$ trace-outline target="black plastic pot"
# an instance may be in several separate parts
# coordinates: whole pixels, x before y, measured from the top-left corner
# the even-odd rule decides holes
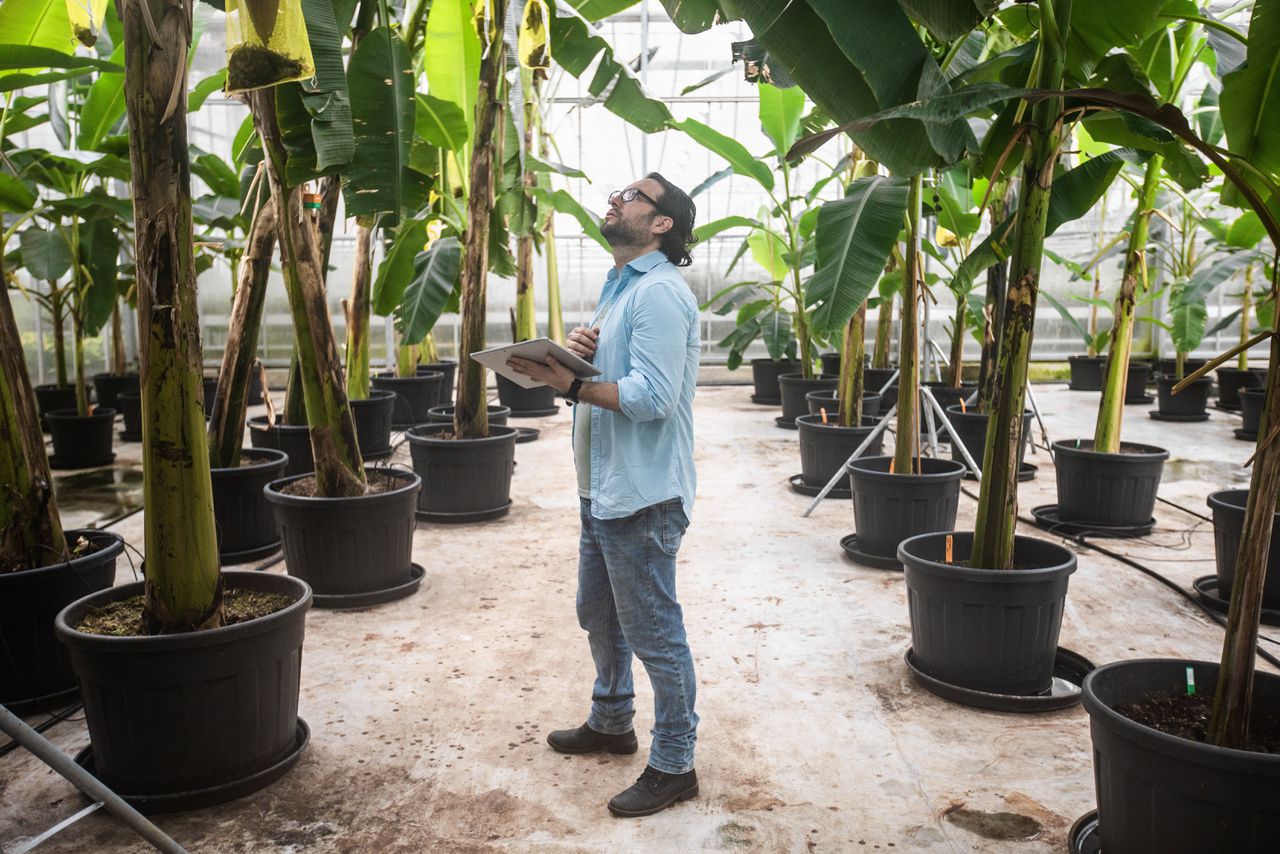
[[[236,571],[222,573],[225,587],[284,594],[295,600],[283,610],[251,621],[214,629],[166,635],[119,637],[87,634],[74,628],[90,610],[142,594],[143,582],[134,582],[87,596],[64,608],[55,620],[57,636],[67,648],[81,685],[92,750],[91,768],[96,777],[125,798],[143,798],[147,811],[163,811],[169,797],[205,805],[228,800],[265,786],[285,772],[299,751],[300,730],[306,732],[297,715],[305,615],[311,604],[311,591],[298,579],[271,573]]]
[[[63,563],[40,568],[0,574],[0,678],[0,703],[16,713],[25,713],[56,705],[75,695],[77,684],[66,650],[54,635],[54,617],[68,604],[88,594],[111,587],[115,579],[116,562],[124,547],[123,539],[113,532],[85,529],[64,531],[68,544],[73,546],[82,537],[90,543],[91,552]]]
[[[1176,358],[1159,358],[1155,364],[1155,370],[1158,375],[1171,377],[1175,375],[1177,369],[1176,362]],[[1204,366],[1208,361],[1204,359],[1192,358],[1189,357],[1184,360],[1184,376],[1193,372]]]
[[[123,429],[120,433],[120,438],[125,441],[138,442],[142,441],[142,427],[141,396],[140,392],[122,391],[117,394],[117,403],[123,419]]]
[[[865,368],[864,373],[864,390],[869,393],[881,393],[881,390],[895,373],[897,369],[889,368]],[[896,380],[894,384],[882,394],[881,408],[885,411],[896,402]]]
[[[1265,378],[1265,372],[1255,371],[1251,369],[1245,369],[1220,367],[1216,371],[1218,387],[1218,407],[1225,409],[1238,411],[1241,407],[1241,401],[1239,397],[1240,390],[1246,388],[1262,389]]]
[[[1238,394],[1242,419],[1241,433],[1256,436],[1260,428],[1260,423],[1265,402],[1265,388],[1241,388]]]
[[[874,417],[863,417],[862,427],[842,427],[837,425],[834,418],[830,419],[831,423],[823,424],[820,415],[802,415],[795,420],[798,431],[803,484],[822,488],[837,472],[842,470],[849,457],[862,443],[878,423]],[[880,455],[885,431],[881,431],[864,452],[863,456],[871,457]]]
[[[898,545],[904,540],[919,534],[953,529],[955,523],[961,481],[967,469],[964,465],[943,459],[921,458],[922,474],[890,473],[891,456],[858,458],[849,464],[858,549],[866,554],[896,561]]]
[[[1280,821],[1280,755],[1223,748],[1167,734],[1128,719],[1115,709],[1156,697],[1185,695],[1191,669],[1196,692],[1213,697],[1220,665],[1201,661],[1148,659],[1116,662],[1096,669],[1083,680],[1083,705],[1090,718],[1101,850],[1107,854],[1196,854],[1267,854],[1276,850]],[[1274,713],[1280,706],[1280,677],[1260,670],[1254,674],[1253,708]]]
[[[368,459],[389,455],[391,451],[390,439],[396,395],[392,392],[373,388],[368,399],[353,399],[349,401],[356,430],[359,450],[363,458]]]
[[[438,372],[442,374],[442,379],[435,404],[445,404],[453,401],[457,362],[450,360],[421,364],[417,366],[418,376]]]
[[[831,376],[823,376],[807,379],[800,373],[783,374],[778,377],[781,397],[782,414],[778,421],[779,426],[795,428],[795,418],[808,413],[808,404],[805,396],[808,392],[826,389],[835,389],[839,377]]]
[[[394,392],[396,396],[392,417],[392,428],[403,429],[429,421],[428,410],[440,400],[444,374],[438,371],[422,372],[413,377],[398,377],[389,374],[373,376],[371,382],[374,389]]]
[[[1093,451],[1091,440],[1061,440],[1053,443],[1056,472],[1059,518],[1062,522],[1087,523],[1115,527],[1143,526],[1151,521],[1164,461],[1170,456],[1168,451],[1158,447],[1133,443],[1121,443],[1121,453],[1102,453]]]
[[[840,368],[841,354],[838,352],[827,352],[820,354],[821,369],[824,374],[838,375]],[[864,366],[869,364],[870,360],[870,354],[864,353]]]
[[[1248,493],[1246,489],[1216,491],[1208,496],[1207,503],[1212,510],[1215,538],[1215,551],[1218,582],[1218,595],[1222,600],[1230,601],[1233,588],[1237,557],[1243,529]],[[1263,609],[1280,610],[1280,513],[1276,513],[1273,519],[1262,605]]]
[[[1192,417],[1205,414],[1208,397],[1213,381],[1208,377],[1198,379],[1184,388],[1177,395],[1172,392],[1173,388],[1179,381],[1174,376],[1161,375],[1156,379],[1157,387],[1158,411],[1164,415]]]
[[[217,528],[220,561],[224,566],[247,562],[272,554],[280,548],[280,536],[273,512],[262,491],[268,483],[284,477],[289,458],[283,451],[266,448],[248,448],[241,451],[242,465],[236,467],[212,468],[211,472],[215,521]]]
[[[499,374],[497,380],[498,399],[501,404],[509,408],[511,417],[538,417],[555,414],[558,409],[555,389],[545,385],[527,389]]]
[[[947,417],[953,431],[978,466],[982,465],[985,452],[989,414],[963,410],[960,405],[953,405],[946,408]],[[1018,453],[1017,465],[1022,466],[1026,450],[1030,443],[1032,410],[1024,410],[1022,429],[1023,441]],[[964,459],[956,442],[952,441],[951,456],[953,460],[963,463]]]
[[[1146,386],[1152,371],[1152,363],[1136,360],[1130,360],[1128,367],[1124,403],[1129,404],[1138,404],[1151,402],[1146,393]]]
[[[46,417],[49,425],[53,449],[49,459],[51,467],[60,469],[73,468],[86,468],[110,464],[114,458],[113,447],[113,431],[115,410],[104,407],[96,407],[91,415],[81,417],[74,408],[49,412]]]
[[[248,424],[251,446],[255,448],[268,448],[282,451],[289,457],[284,472],[285,477],[313,472],[314,462],[311,447],[309,427],[305,425],[287,425],[279,424],[268,426],[267,417],[264,415],[248,418]]]
[[[453,424],[455,405],[449,404],[432,407],[428,412],[426,424],[431,425],[442,423]],[[491,426],[505,426],[511,413],[508,407],[490,403],[487,408],[488,421]]]
[[[124,391],[140,393],[140,376],[136,373],[118,375],[107,373],[93,374],[92,381],[98,405],[120,410],[117,399],[119,393]],[[68,408],[74,407],[75,403],[73,398]]]
[[[839,402],[837,396],[838,390],[833,388],[807,392],[805,395],[810,415],[819,415],[821,410],[825,408],[829,419],[833,419],[838,412]],[[863,418],[873,418],[879,415],[881,399],[879,394],[869,393],[863,393]]]
[[[1070,373],[1069,389],[1080,391],[1100,391],[1102,387],[1104,369],[1107,357],[1098,356],[1072,355],[1068,357]]]
[[[76,393],[74,385],[62,386],[47,384],[34,386],[33,390],[36,397],[37,408],[40,415],[42,431],[49,432],[46,415],[50,412],[77,408]]]
[[[934,397],[945,412],[951,406],[960,404],[962,400],[967,401],[977,389],[976,383],[964,383],[958,388],[953,388],[944,382],[934,381],[929,381],[922,384],[929,389]],[[922,414],[922,425],[924,419]]]
[[[911,537],[898,546],[898,556],[904,567],[912,635],[912,648],[917,667],[942,682],[968,689],[1008,695],[1035,695],[1051,688],[1069,576],[1076,570],[1076,555],[1058,544],[1030,537],[1014,537],[1014,570],[977,569],[964,566],[972,552],[973,532],[940,532]],[[946,562],[947,538],[952,540],[952,562]]]
[[[317,607],[361,607],[407,596],[415,590],[420,577],[415,575],[412,559],[412,541],[416,523],[414,512],[421,480],[418,475],[402,469],[365,467],[367,476],[392,477],[398,485],[390,491],[347,497],[316,497],[289,495],[281,490],[307,474],[289,477],[269,483],[263,492],[273,509],[282,538],[287,573],[308,582],[315,594]]]
[[[765,405],[781,405],[781,393],[778,381],[780,375],[801,370],[800,363],[792,360],[776,361],[770,358],[751,359],[751,365],[754,388],[753,402]]]
[[[206,419],[211,416],[219,382],[218,376],[208,377],[210,376],[202,376],[203,390],[203,406]]]
[[[491,415],[489,437],[478,439],[443,438],[443,434],[452,434],[452,422],[421,425],[407,432],[414,470],[421,476],[422,484],[417,506],[419,517],[437,522],[463,522],[497,518],[507,513],[511,507],[510,491],[517,428],[496,425]]]

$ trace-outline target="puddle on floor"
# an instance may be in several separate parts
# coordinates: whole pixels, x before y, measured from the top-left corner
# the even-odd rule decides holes
[[[64,474],[54,476],[55,492],[64,526],[69,528],[88,527],[101,528],[143,507],[143,481],[141,468],[131,465],[123,465]]]
[[[1009,812],[989,812],[962,808],[946,814],[946,820],[969,832],[987,839],[1006,841],[1030,841],[1039,837],[1043,829],[1039,822],[1025,815]]]
[[[1163,483],[1193,480],[1217,484],[1222,488],[1229,488],[1235,486],[1248,486],[1251,471],[1240,466],[1253,452],[1253,446],[1241,442],[1242,453],[1238,462],[1184,459],[1170,459],[1165,462],[1161,479]]]

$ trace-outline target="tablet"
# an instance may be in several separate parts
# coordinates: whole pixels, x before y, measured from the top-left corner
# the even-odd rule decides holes
[[[546,384],[525,375],[514,372],[505,363],[513,356],[543,363],[548,355],[554,356],[560,363],[574,372],[577,377],[584,378],[601,375],[601,371],[590,363],[548,338],[544,337],[487,349],[470,354],[472,359],[524,388],[535,388]]]

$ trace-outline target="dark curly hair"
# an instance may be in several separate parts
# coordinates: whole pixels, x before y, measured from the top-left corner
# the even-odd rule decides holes
[[[696,211],[696,206],[690,196],[659,173],[651,172],[646,177],[655,181],[661,186],[663,191],[657,206],[658,212],[672,218],[673,222],[672,228],[662,235],[659,248],[671,263],[683,267],[692,264],[692,258],[689,250],[697,241],[693,233]]]

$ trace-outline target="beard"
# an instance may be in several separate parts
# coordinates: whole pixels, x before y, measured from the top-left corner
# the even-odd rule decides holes
[[[619,217],[612,222],[603,221],[600,226],[600,233],[613,248],[644,246],[648,241],[648,235],[646,230],[636,223],[626,221]]]

